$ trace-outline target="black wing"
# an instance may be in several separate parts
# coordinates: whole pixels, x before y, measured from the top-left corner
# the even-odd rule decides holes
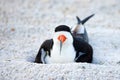
[[[50,50],[52,49],[53,43],[53,39],[48,40],[44,41],[40,48],[38,53],[35,59],[35,62],[38,63],[43,63],[41,58],[42,54],[42,50],[41,52],[42,48],[46,53],[44,53],[45,56],[44,57],[47,55],[51,56],[50,55]]]
[[[75,61],[78,62],[86,62],[91,63],[92,61],[93,54],[93,50],[91,46],[92,45],[90,45],[86,42],[83,40],[79,38],[74,38],[74,42],[73,42],[75,49],[77,52],[76,53],[76,57]],[[80,53],[85,53],[82,55],[78,54]]]

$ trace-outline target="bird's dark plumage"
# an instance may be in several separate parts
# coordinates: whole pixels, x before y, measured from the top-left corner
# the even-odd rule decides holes
[[[44,41],[40,48],[38,53],[35,59],[35,62],[38,63],[43,63],[41,60],[41,56],[42,52],[41,54],[41,49],[45,49],[44,50],[46,53],[44,57],[46,57],[46,55],[48,55],[50,56],[51,52],[49,51],[51,50],[54,43],[53,44],[53,39],[49,39],[49,40]],[[46,47],[46,45],[47,45],[47,46]],[[47,54],[47,53],[48,53],[49,54]]]
[[[79,35],[78,36],[80,37],[75,36],[78,34],[76,32],[74,33],[75,32],[72,33],[70,28],[68,26],[64,25],[59,25],[59,26],[55,28],[55,34],[56,32],[60,32],[61,31],[70,33],[70,36],[71,34],[73,40],[72,44],[69,44],[73,46],[72,51],[74,48],[75,52],[74,52],[76,56],[75,55],[74,62],[86,62],[91,63],[93,58],[93,50],[91,46],[88,42],[86,38],[83,38],[85,37],[83,36],[88,37],[87,34],[86,30],[85,28],[85,33],[83,33]],[[35,59],[35,62],[38,63],[47,63],[45,59],[47,55],[48,56],[51,57],[51,51],[53,48],[54,44],[54,39],[51,39],[44,41],[40,48],[38,53]],[[78,25],[81,24],[83,25],[86,21],[90,19],[94,14],[89,16],[88,17],[81,21],[79,17],[77,17],[78,23]],[[66,60],[67,59],[67,55],[64,59]],[[57,48],[55,47],[54,47],[55,50]],[[41,51],[44,50],[44,53]],[[57,54],[56,51],[55,53]],[[76,31],[78,30],[74,30]]]
[[[90,18],[94,16],[94,14],[91,15],[82,20],[79,20],[81,19],[77,16],[76,16],[78,23],[79,24],[80,24],[84,25]]]
[[[59,26],[55,28],[55,32],[64,31],[71,32],[70,28],[68,26],[64,25],[59,25]]]
[[[90,45],[82,39],[78,38],[75,38],[74,36],[74,42],[73,43],[74,47],[77,52],[76,53],[76,59],[77,57],[76,62],[86,62],[91,63],[92,61],[93,50],[91,46],[92,45]],[[86,54],[84,54],[80,56],[79,57],[80,52],[84,53]]]

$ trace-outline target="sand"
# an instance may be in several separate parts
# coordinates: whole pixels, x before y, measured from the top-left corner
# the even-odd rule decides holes
[[[120,17],[120,0],[0,0],[0,80],[120,80],[120,21],[119,23]],[[76,20],[76,16],[78,16],[82,19],[94,13],[96,15],[88,21],[85,25],[87,29],[90,42],[94,50],[93,61],[91,64],[85,63],[78,63],[56,64],[41,64],[33,63],[34,60],[40,47],[40,46],[44,40],[52,38],[52,36],[54,32],[54,28],[59,25],[63,24],[72,27],[76,26],[77,21]]]

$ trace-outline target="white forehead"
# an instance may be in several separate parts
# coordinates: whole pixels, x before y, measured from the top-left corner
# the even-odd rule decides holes
[[[60,32],[55,32],[54,35],[54,37],[58,37],[60,35],[65,35],[67,37],[71,37],[72,36],[70,32],[62,31],[58,31]]]
[[[62,31],[58,32],[55,32],[53,38],[54,42],[59,42],[58,39],[59,34],[60,35],[64,35],[67,39],[68,40],[64,43],[72,43],[73,42],[73,38],[70,32]]]

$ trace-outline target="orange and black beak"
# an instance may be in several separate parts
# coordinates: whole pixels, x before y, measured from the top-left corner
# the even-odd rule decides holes
[[[59,35],[58,38],[59,41],[63,43],[64,43],[67,38],[65,38],[67,37],[63,35]]]
[[[60,42],[60,53],[61,51],[62,45],[66,40],[67,39],[65,35],[60,35],[59,34],[58,39]]]

